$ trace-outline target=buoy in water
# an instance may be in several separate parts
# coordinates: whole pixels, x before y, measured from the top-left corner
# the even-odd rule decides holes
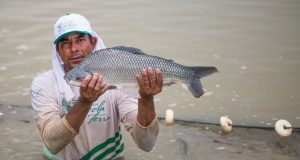
[[[232,120],[230,119],[226,116],[221,116],[220,119],[220,125],[222,132],[227,133],[229,133],[232,129]]]
[[[292,132],[293,129],[291,124],[287,120],[281,119],[277,121],[275,125],[275,129],[277,133],[281,136],[285,137],[289,136]]]
[[[173,110],[169,109],[167,111],[166,109],[165,123],[166,125],[170,125],[173,124],[174,120],[174,114]]]

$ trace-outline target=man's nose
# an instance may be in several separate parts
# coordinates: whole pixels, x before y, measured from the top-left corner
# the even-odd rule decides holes
[[[77,41],[72,41],[71,44],[71,51],[73,52],[77,52],[79,49],[79,44],[75,42]]]

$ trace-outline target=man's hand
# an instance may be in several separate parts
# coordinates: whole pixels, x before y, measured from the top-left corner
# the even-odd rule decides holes
[[[71,109],[66,115],[66,119],[69,124],[77,131],[79,131],[80,127],[89,111],[90,108],[93,102],[97,100],[109,87],[108,83],[102,88],[103,77],[98,74],[94,74],[93,76],[89,75],[85,77],[85,79],[81,82],[79,99],[77,101]]]
[[[154,70],[152,68],[148,67],[147,69],[142,69],[141,73],[135,76],[139,85],[139,93],[141,97],[138,101],[138,112],[137,119],[140,125],[147,127],[154,119],[156,117],[154,103],[154,96],[162,91],[163,82],[163,78],[162,73],[158,68]]]
[[[137,75],[136,76],[139,86],[139,93],[141,97],[146,99],[152,97],[156,94],[160,93],[162,91],[163,81],[163,77],[161,72],[160,69],[156,68],[157,69],[153,69],[149,67],[146,69],[142,69],[141,73]]]
[[[80,96],[78,100],[79,100],[84,103],[92,104],[95,101],[104,93],[108,90],[109,86],[107,83],[104,87],[102,86],[103,78],[102,76],[96,73],[93,76],[89,75],[87,75],[81,83],[80,90]]]

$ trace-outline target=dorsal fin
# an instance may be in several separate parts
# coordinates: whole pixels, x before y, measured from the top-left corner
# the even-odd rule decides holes
[[[121,46],[118,46],[111,48],[114,49],[126,51],[134,54],[142,54],[146,55],[143,51],[137,48],[131,47]]]

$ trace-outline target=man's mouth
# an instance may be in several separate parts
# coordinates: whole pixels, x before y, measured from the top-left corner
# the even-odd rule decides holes
[[[81,61],[83,58],[83,56],[78,56],[80,57],[73,57],[69,59],[71,61],[76,63]]]

